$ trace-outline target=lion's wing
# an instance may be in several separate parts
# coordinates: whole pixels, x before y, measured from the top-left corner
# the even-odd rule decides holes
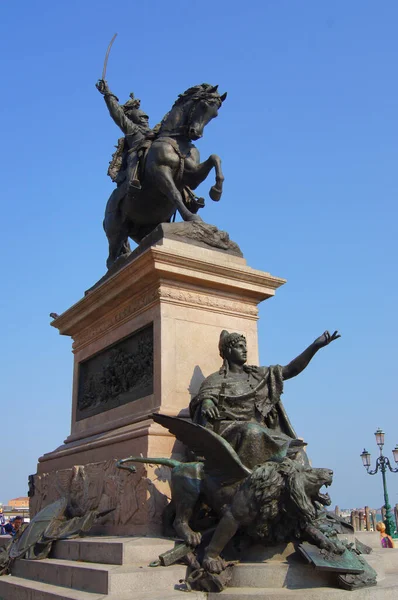
[[[244,466],[240,460],[236,452],[226,440],[214,432],[199,425],[186,420],[157,413],[152,415],[155,422],[159,423],[166,428],[192,451],[199,456],[205,458],[205,470],[212,476],[219,477],[223,480],[223,484],[231,484],[241,480],[251,474],[251,470]]]

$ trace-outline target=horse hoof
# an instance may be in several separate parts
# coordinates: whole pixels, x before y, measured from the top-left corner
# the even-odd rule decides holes
[[[186,221],[193,222],[203,222],[203,220],[200,216],[196,214],[192,214],[189,218],[186,219]]]
[[[221,199],[222,191],[215,186],[212,186],[209,193],[210,198],[214,201],[218,201]]]

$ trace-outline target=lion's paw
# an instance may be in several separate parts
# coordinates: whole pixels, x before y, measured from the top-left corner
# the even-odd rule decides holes
[[[224,560],[219,556],[215,557],[216,558],[208,557],[208,556],[203,559],[202,565],[205,570],[211,573],[219,574],[220,573],[225,570],[227,565],[226,564]]]
[[[186,544],[192,547],[194,547],[198,546],[201,542],[201,537],[202,539],[201,533],[192,531],[192,532],[186,534],[185,539]]]
[[[345,551],[345,547],[341,544],[337,542],[334,542],[330,540],[327,540],[321,544],[321,548],[327,552],[332,553],[339,554],[339,555],[343,553]]]
[[[201,537],[202,539],[201,533],[193,531],[185,522],[175,520],[173,525],[175,531],[180,538],[189,546],[194,547],[198,546],[201,542]]]

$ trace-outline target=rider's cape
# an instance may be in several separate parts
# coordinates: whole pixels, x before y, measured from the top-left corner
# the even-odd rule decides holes
[[[120,184],[125,180],[128,161],[132,159],[134,155],[138,155],[138,160],[142,163],[142,158],[151,145],[155,136],[151,131],[146,135],[139,134],[141,135],[134,134],[134,136],[127,135],[127,136],[119,138],[115,151],[112,156],[107,173],[114,183]]]
[[[115,182],[118,180],[118,176],[123,164],[125,151],[125,137],[118,138],[118,140],[115,152],[113,153],[108,169],[107,173],[113,182]]]

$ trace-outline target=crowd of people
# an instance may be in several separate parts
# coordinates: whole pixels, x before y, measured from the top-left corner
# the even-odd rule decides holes
[[[23,516],[16,516],[7,522],[4,515],[3,511],[0,507],[0,535],[8,535],[15,536],[20,529],[24,522]]]

